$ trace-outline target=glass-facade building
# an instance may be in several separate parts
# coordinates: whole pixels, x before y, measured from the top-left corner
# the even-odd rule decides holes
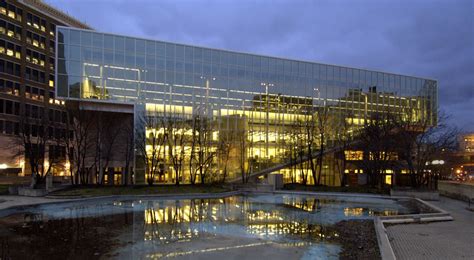
[[[138,118],[145,115],[191,122],[194,117],[208,118],[211,125],[206,143],[215,154],[214,159],[210,160],[213,173],[221,174],[224,168],[230,179],[238,177],[242,171],[256,171],[287,161],[290,154],[306,137],[301,129],[321,108],[329,112],[324,125],[331,126],[324,142],[329,142],[340,134],[339,127],[343,123],[350,126],[346,131],[351,131],[364,125],[374,113],[388,111],[407,120],[427,120],[435,125],[437,116],[437,84],[435,80],[368,70],[249,54],[110,34],[64,27],[57,27],[57,66],[57,97],[70,101],[129,104],[133,106],[136,132],[165,131],[159,127],[146,127]],[[323,172],[323,184],[338,185],[338,177],[333,173],[331,163],[326,163]],[[169,175],[164,178],[171,182],[173,169],[166,152],[161,159]],[[226,160],[222,159],[222,152],[219,147],[223,140],[227,140],[230,152],[226,151]],[[192,126],[184,126],[183,135],[193,136]],[[285,180],[289,181],[292,169],[282,169]],[[188,149],[182,154],[190,154],[191,140],[183,143]],[[186,173],[187,169],[182,169],[183,181],[189,181]],[[238,140],[245,138],[245,145]],[[181,164],[187,165],[185,157]],[[137,165],[136,174],[140,172]]]

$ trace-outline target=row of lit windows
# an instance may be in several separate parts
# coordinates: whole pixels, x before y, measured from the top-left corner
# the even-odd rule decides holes
[[[398,154],[395,152],[382,152],[377,156],[376,156],[372,153],[369,154],[369,160],[373,160],[378,157],[380,161],[381,160],[398,160]],[[364,158],[364,152],[362,151],[346,150],[345,152],[344,150],[345,158],[346,160],[350,161],[359,160],[363,160]]]
[[[27,25],[28,25],[44,32],[46,32],[46,20],[43,19],[37,16],[30,13],[27,13]]]
[[[44,67],[45,65],[46,58],[44,54],[38,53],[38,52],[27,49],[26,54],[26,60],[31,63]]]
[[[0,73],[5,73],[14,76],[20,77],[21,73],[21,68],[20,64],[18,64],[8,61],[0,59]]]
[[[28,31],[27,32],[27,37],[26,39],[27,43],[39,48],[44,49],[46,48],[46,38],[35,33]]]
[[[16,20],[20,22],[22,21],[23,12],[20,8],[10,4],[8,4],[3,0],[0,3],[0,14],[11,18]],[[47,27],[46,24],[47,24],[46,20],[39,17],[33,14],[29,13],[27,13],[26,21],[28,26],[30,26],[43,32],[46,32]],[[49,25],[49,34],[54,37],[55,35],[55,25],[51,23]]]
[[[15,44],[10,42],[6,41],[0,39],[0,54],[5,54],[8,56],[13,57],[19,59],[21,58],[21,46]]]
[[[39,100],[43,101],[45,97],[45,91],[46,90],[35,87],[27,86],[25,88],[25,97],[30,99]]]
[[[0,19],[0,34],[6,35],[9,37],[14,38],[18,40],[21,40],[22,34],[22,28],[14,24],[6,22],[6,21]]]
[[[11,81],[9,80],[0,79],[0,93],[2,93],[14,95],[19,96],[20,94],[20,83]],[[44,101],[45,97],[45,90],[40,88],[29,86],[25,86],[25,96],[26,98],[35,100]],[[63,103],[59,100],[54,99],[54,92],[50,92],[50,98],[49,103],[53,104],[57,104],[59,105]]]
[[[23,12],[22,9],[19,8],[11,4],[8,4],[6,1],[2,0],[0,3],[0,14],[7,16],[20,22],[22,21]]]
[[[27,16],[27,24],[32,27],[36,29],[43,31],[41,32],[46,32],[46,20],[43,19],[35,15],[28,13]],[[56,28],[54,24],[50,23],[49,26],[49,34],[54,37]]]
[[[20,83],[11,81],[9,80],[0,79],[0,93],[4,93],[18,96],[20,92]]]

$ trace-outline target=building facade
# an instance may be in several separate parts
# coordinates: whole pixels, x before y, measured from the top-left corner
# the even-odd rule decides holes
[[[464,180],[474,182],[474,133],[466,133],[460,134],[458,138],[459,146],[458,150],[449,154],[450,159],[454,161],[451,166],[452,166],[451,171],[452,176],[459,180]]]
[[[56,99],[55,92],[56,85],[55,81],[56,25],[71,26],[90,29],[88,26],[38,0],[5,1],[1,0],[0,5],[0,148],[0,173],[22,174],[29,171],[30,164],[26,163],[23,142],[20,137],[24,125],[30,125],[32,135],[38,135],[38,123],[46,114],[56,125],[47,131],[56,135],[64,135],[64,121],[66,117],[63,102]],[[64,158],[64,146],[55,145],[48,143],[45,148],[47,162],[49,154]],[[57,173],[63,170],[58,168]]]
[[[435,80],[368,70],[249,54],[124,36],[63,27],[57,27],[56,66],[57,97],[85,111],[117,112],[130,115],[133,125],[133,166],[134,178],[137,183],[152,178],[158,182],[201,182],[205,177],[209,181],[224,178],[231,179],[239,177],[242,173],[256,172],[297,158],[308,145],[316,150],[322,144],[329,144],[356,131],[370,121],[374,114],[389,113],[403,120],[426,121],[435,124],[437,119],[437,84]],[[304,167],[296,166],[279,170],[287,182],[298,181],[306,177],[309,184],[315,181]],[[334,173],[337,166],[328,159],[323,162],[320,184],[339,185],[340,177]],[[347,156],[356,158],[358,153],[348,153]],[[125,165],[114,165],[119,168]]]

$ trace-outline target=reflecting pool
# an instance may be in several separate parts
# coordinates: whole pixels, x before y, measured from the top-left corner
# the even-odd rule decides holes
[[[400,200],[352,197],[328,197],[301,195],[250,195],[211,199],[177,199],[101,200],[47,204],[0,212],[0,258],[89,258],[150,259],[171,257],[175,258],[230,259],[253,259],[261,257],[279,259],[338,259],[341,248],[341,231],[338,225],[341,221],[367,219],[380,215],[395,215],[421,213],[417,205],[410,200]]]

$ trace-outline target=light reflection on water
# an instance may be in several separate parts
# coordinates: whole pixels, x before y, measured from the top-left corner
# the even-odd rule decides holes
[[[392,200],[382,199],[341,198],[337,199],[306,196],[280,195],[254,195],[252,196],[236,196],[218,199],[145,200],[61,203],[24,209],[24,225],[48,221],[71,219],[106,219],[123,215],[126,220],[119,237],[129,247],[122,250],[126,256],[152,258],[160,257],[183,256],[190,254],[215,252],[248,247],[256,247],[269,244],[277,245],[281,248],[290,247],[306,248],[308,254],[331,249],[334,253],[334,247],[314,247],[318,245],[337,245],[338,232],[331,226],[341,220],[359,218],[370,218],[377,215],[386,215],[419,213],[413,208],[408,208]],[[172,248],[157,247],[157,245],[170,245],[177,242],[190,244],[208,239],[217,239],[221,237],[251,241],[243,244],[217,245],[210,247],[192,247],[188,250],[176,250]],[[89,226],[85,227],[73,221],[73,229],[94,228]]]

